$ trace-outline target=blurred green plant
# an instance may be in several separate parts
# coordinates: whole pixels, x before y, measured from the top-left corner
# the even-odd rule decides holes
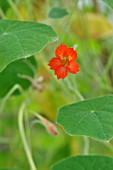
[[[52,8],[48,15],[49,18],[55,19],[62,18],[67,15],[68,15],[68,12],[66,11],[67,10],[59,7],[55,7],[53,8]]]
[[[81,106],[86,101],[93,101],[89,98],[95,97],[98,100],[97,96],[112,93],[113,77],[113,71],[112,66],[113,52],[112,48],[113,44],[112,33],[113,35],[112,16],[111,9],[102,3],[102,9],[96,0],[90,0],[88,5],[86,1],[58,1],[34,0],[30,1],[8,0],[6,1],[0,1],[0,16],[2,19],[40,21],[44,23],[44,25],[33,22],[28,22],[29,28],[21,29],[22,33],[20,36],[21,43],[20,44],[10,35],[17,28],[11,26],[12,32],[9,30],[7,36],[6,25],[10,28],[6,23],[3,27],[1,34],[5,31],[4,35],[0,37],[1,43],[0,52],[2,55],[0,62],[3,65],[3,50],[5,53],[8,48],[9,50],[8,55],[4,54],[4,58],[8,61],[10,55],[13,54],[11,60],[6,65],[7,67],[0,73],[2,76],[1,83],[2,86],[0,96],[3,92],[2,90],[9,86],[9,73],[8,68],[12,65],[15,67],[10,70],[11,76],[11,82],[14,82],[14,71],[17,70],[16,77],[24,83],[29,81],[32,86],[28,91],[25,91],[25,86],[14,85],[7,94],[0,102],[1,117],[0,122],[0,167],[19,167],[23,169],[29,169],[30,163],[28,155],[35,165],[33,165],[41,170],[46,170],[50,169],[51,165],[64,158],[72,155],[89,154],[89,156],[83,156],[83,159],[90,159],[92,163],[101,159],[109,165],[108,159],[113,159],[107,157],[99,156],[95,158],[90,156],[90,154],[101,154],[111,156],[113,157],[113,152],[112,139],[109,143],[96,141],[85,136],[83,137],[70,137],[59,128],[59,135],[55,137],[48,135],[40,125],[40,121],[33,113],[28,111],[34,110],[41,115],[44,119],[46,118],[55,121],[57,109],[62,105],[66,108],[65,113],[58,114],[57,120],[61,117],[60,124],[64,123],[67,130],[66,131],[71,133],[74,129],[72,115],[72,111],[76,121],[82,115],[80,114],[81,108],[78,111],[80,116],[75,116],[77,115],[76,109],[68,108],[73,101],[74,103],[74,107],[78,105],[77,101],[83,99],[82,96],[87,100],[80,102]],[[58,81],[49,69],[47,65],[50,58],[54,57],[55,47],[61,43],[63,43],[70,47],[74,47],[77,42],[78,46],[77,50],[78,54],[78,62],[80,65],[81,72],[76,77],[73,75],[69,75],[64,81],[60,80]],[[38,62],[38,71],[34,73],[31,67],[30,68],[32,74],[27,75],[27,65],[22,64],[20,67],[18,63],[25,60],[30,60],[30,58],[18,60],[17,59],[26,57],[22,52],[20,46],[21,44],[24,49],[24,46],[29,57],[33,54],[38,52],[37,44],[39,44],[41,50],[45,45],[46,47],[34,57]],[[101,111],[98,112],[99,120],[102,120],[102,125],[106,130],[105,134],[110,138],[104,138],[106,141],[112,137],[112,133],[109,135],[108,129],[113,125],[107,125],[106,122],[111,122],[112,120],[108,113],[110,107],[108,103],[112,101],[108,99],[102,107],[107,115],[106,118],[101,116]],[[49,19],[48,14],[54,6],[58,6],[66,11],[70,13],[61,19]],[[74,164],[67,159],[62,162],[55,165],[54,168],[66,169],[68,164],[71,169],[77,168],[78,158],[74,156]],[[94,138],[94,131],[95,119],[91,119],[93,112],[91,113],[90,122],[80,124],[86,128],[82,128],[83,132],[88,127],[88,133],[83,133],[85,135],[90,134],[90,137]],[[51,34],[49,41],[44,41],[49,39],[45,27],[52,31],[51,26],[46,26],[45,23],[51,25],[60,38],[56,44],[51,44],[47,46],[47,43],[58,39],[55,33]],[[98,129],[95,134],[95,139],[103,139],[102,132],[100,132],[100,128],[96,126]],[[17,116],[23,116],[19,124],[20,127],[23,127],[22,133],[18,131],[17,122]],[[19,24],[20,23],[24,25],[25,22],[9,21],[7,23],[18,23],[17,25],[18,31],[20,31]],[[17,89],[20,91],[20,95],[11,97],[12,93]],[[42,32],[42,29],[37,30],[39,25],[43,25],[44,27],[43,33],[39,37],[39,31]],[[5,76],[2,75],[7,69],[7,79],[5,83],[2,80]],[[81,128],[75,130],[75,134],[80,135]],[[41,87],[43,82],[43,89],[42,93],[36,90]],[[25,110],[21,110],[23,101],[25,102]],[[85,110],[90,111],[92,107],[87,106],[86,104]],[[38,82],[41,75],[44,81],[42,82]],[[1,2],[6,3],[6,8],[4,8]],[[109,3],[112,8],[112,1],[105,1]],[[21,71],[22,73],[18,78],[17,73]],[[89,166],[85,160],[84,167]],[[40,84],[35,84],[38,88],[34,88],[34,84],[31,82]],[[18,114],[18,109],[24,115]],[[99,168],[96,163],[93,168]],[[40,42],[45,43],[42,48]],[[30,25],[34,23],[35,24],[35,28]],[[5,23],[7,22],[2,20],[0,23]],[[33,28],[32,34],[29,29]],[[26,36],[26,44],[23,43],[25,39]],[[22,145],[23,144],[25,151],[24,153]],[[57,11],[57,16],[61,13]],[[12,54],[12,49],[16,51]],[[12,62],[12,58],[17,61]],[[98,104],[104,100],[99,100]],[[82,114],[85,113],[83,107]],[[20,143],[20,136],[21,135],[22,140]],[[65,114],[71,113],[66,117]],[[22,134],[24,134],[24,139],[23,141]],[[95,102],[92,105],[94,109]],[[36,39],[36,43],[34,43],[34,39]],[[29,52],[29,47],[32,48]],[[26,157],[26,152],[29,152]],[[31,39],[27,41],[30,36]],[[26,146],[28,146],[27,151],[26,150]],[[7,37],[11,36],[8,40]],[[14,49],[16,45],[16,50]],[[19,52],[17,51],[19,47]]]

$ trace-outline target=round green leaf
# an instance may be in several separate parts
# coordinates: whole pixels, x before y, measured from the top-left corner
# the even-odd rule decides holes
[[[56,8],[52,8],[48,15],[49,17],[50,18],[55,19],[62,18],[67,15],[68,15],[68,13],[66,9],[58,7],[54,7]]]
[[[58,38],[56,34],[50,26],[36,22],[32,22],[14,21],[4,20],[0,20],[0,72],[10,63],[14,61],[22,58],[26,58],[42,50],[47,43],[57,40],[57,38]]]
[[[36,70],[36,59],[35,61],[34,57],[31,57],[27,59],[21,59],[13,62],[8,65],[0,74],[0,97],[4,97],[12,87],[16,84],[20,85],[24,90],[28,88],[29,87],[31,83],[26,79],[20,78],[19,75],[27,75],[31,77],[34,77],[35,72],[34,72],[32,68],[33,66]],[[17,94],[18,94],[17,90],[16,93]]]
[[[66,132],[70,135],[74,135],[72,136],[79,135],[85,135],[98,140],[106,141],[110,140],[113,136],[113,95],[109,95],[111,96],[104,96],[87,100],[82,101],[80,102],[65,106],[59,109],[57,120],[57,123],[61,124]]]
[[[113,168],[113,159],[109,157],[103,156],[75,156],[77,157],[72,157],[65,159],[62,161],[61,161],[52,167],[52,170],[112,170]]]

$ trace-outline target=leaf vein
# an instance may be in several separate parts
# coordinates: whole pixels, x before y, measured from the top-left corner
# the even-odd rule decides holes
[[[94,111],[93,113],[95,117],[96,117],[98,122],[100,125],[102,131],[105,138],[107,138],[107,137],[104,132],[102,124],[99,119],[96,113]]]

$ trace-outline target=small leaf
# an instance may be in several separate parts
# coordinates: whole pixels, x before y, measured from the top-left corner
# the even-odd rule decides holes
[[[15,84],[19,84],[24,90],[28,88],[30,86],[30,82],[27,80],[19,77],[19,75],[26,75],[32,77],[34,77],[34,73],[35,74],[32,69],[33,66],[36,70],[36,62],[34,58],[35,57],[31,57],[27,59],[21,59],[13,62],[6,67],[0,74],[0,97],[4,97],[8,92]],[[16,90],[16,94],[20,94],[17,92]]]
[[[35,22],[30,22],[16,21],[0,20],[0,72],[10,63],[16,60],[23,58],[27,58],[43,49],[45,45],[46,45],[50,42],[57,40],[58,37],[51,27],[47,25]]]
[[[109,6],[113,8],[113,0],[102,0],[109,5]]]
[[[66,9],[58,7],[54,7],[56,8],[52,8],[48,15],[50,17],[48,18],[57,19],[62,18],[67,15],[68,15],[68,13]]]
[[[59,162],[52,167],[52,170],[101,170],[99,169],[104,170],[112,170],[113,168],[113,159],[111,157],[101,156],[75,156],[77,157],[72,157],[65,159],[64,160]]]
[[[98,140],[106,141],[110,140],[113,136],[113,95],[109,95],[111,96],[104,96],[87,100],[82,101],[80,102],[65,106],[59,109],[57,120],[57,123],[61,124],[64,128],[65,131],[70,135],[76,136],[77,135],[85,135]]]

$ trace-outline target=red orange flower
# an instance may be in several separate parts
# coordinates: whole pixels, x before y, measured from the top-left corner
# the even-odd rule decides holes
[[[59,80],[61,78],[64,79],[68,74],[68,72],[75,74],[78,72],[79,72],[79,65],[75,61],[77,57],[77,53],[75,49],[74,51],[74,48],[69,48],[65,45],[62,44],[57,47],[55,52],[56,56],[55,58],[51,59],[48,65],[50,66],[50,69],[54,70],[55,74]]]

